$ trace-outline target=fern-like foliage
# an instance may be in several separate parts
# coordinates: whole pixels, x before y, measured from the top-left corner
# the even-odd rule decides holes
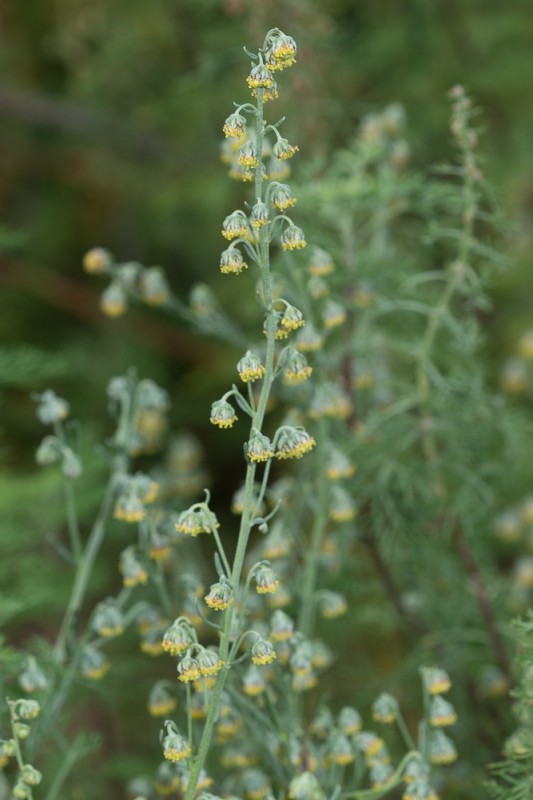
[[[533,795],[533,610],[529,609],[525,619],[515,622],[515,637],[517,645],[517,666],[519,678],[518,687],[511,694],[516,699],[515,714],[518,720],[518,726],[512,735],[507,739],[504,749],[504,760],[490,767],[495,778],[488,783],[489,795],[494,800],[529,800]]]

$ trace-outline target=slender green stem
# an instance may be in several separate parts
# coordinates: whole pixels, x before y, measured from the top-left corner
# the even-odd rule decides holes
[[[19,738],[16,731],[15,724],[16,719],[13,710],[13,705],[8,701],[9,708],[10,714],[10,721],[12,733],[12,736],[15,748],[15,756],[19,770],[21,770],[24,766],[24,761],[21,750]]]
[[[67,518],[71,547],[76,562],[78,565],[82,557],[82,547],[75,496],[73,483],[72,479],[63,474],[63,483]],[[54,430],[63,447],[68,447],[67,442],[63,426],[60,420],[54,424]]]
[[[228,560],[219,534],[217,529],[213,527],[213,534],[222,563],[226,572],[226,576],[229,577],[231,573],[231,568]]]
[[[186,683],[186,702],[187,724],[187,729],[188,741],[191,754],[189,758],[189,764],[194,756],[193,730],[192,727],[191,699],[191,688],[190,683]]]
[[[306,555],[302,585],[302,596],[299,623],[298,627],[305,636],[310,636],[312,632],[314,612],[313,596],[315,591],[318,571],[318,561],[320,549],[327,523],[328,486],[325,476],[325,454],[326,422],[323,418],[318,423],[318,437],[319,445],[316,456],[317,462],[318,491],[316,500],[317,508],[312,527],[310,540]]]
[[[398,709],[396,720],[399,730],[406,745],[409,750],[417,750],[416,746],[408,728],[404,717],[400,709]]]
[[[105,534],[105,526],[112,502],[117,479],[126,472],[127,460],[125,455],[119,454],[116,458],[114,470],[110,478],[102,504],[88,540],[81,561],[79,562],[70,598],[54,648],[53,656],[56,663],[61,663],[64,659],[67,639],[82,605],[93,568]]]

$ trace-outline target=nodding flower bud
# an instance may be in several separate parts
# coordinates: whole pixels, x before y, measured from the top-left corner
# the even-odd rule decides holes
[[[334,655],[332,650],[325,643],[320,640],[314,640],[312,643],[312,664],[315,669],[325,669],[331,666],[334,660]]]
[[[276,652],[271,642],[260,637],[259,636],[252,646],[251,651],[251,658],[253,663],[257,665],[264,665],[271,664],[276,658]]]
[[[230,139],[235,139],[239,140],[246,136],[246,119],[239,111],[235,111],[226,118],[223,128],[223,132],[226,137]]]
[[[273,187],[271,191],[270,200],[273,206],[279,210],[283,211],[290,207],[294,206],[297,201],[293,196],[291,188],[285,184],[277,183],[272,185]]]
[[[217,651],[210,649],[200,648],[198,653],[196,659],[201,676],[207,676],[216,675],[223,668],[223,663]]]
[[[328,296],[330,292],[329,286],[325,280],[319,276],[312,275],[307,282],[307,289],[309,294],[314,300],[318,300]]]
[[[21,719],[25,721],[29,721],[34,719],[40,714],[40,706],[38,702],[34,700],[30,700],[22,699],[14,702],[15,711],[13,714],[13,720]]]
[[[443,727],[453,725],[457,720],[457,715],[454,708],[451,703],[450,703],[440,696],[436,695],[432,699],[430,707],[430,724],[435,727]]]
[[[321,349],[323,342],[323,338],[319,332],[315,328],[312,323],[308,323],[304,329],[299,331],[295,344],[298,350],[304,353],[315,352]]]
[[[293,541],[292,537],[285,529],[284,524],[280,521],[276,521],[272,526],[270,531],[261,543],[261,553],[264,558],[269,560],[283,558],[290,553]]]
[[[252,68],[250,73],[246,80],[247,83],[250,89],[255,89],[262,88],[271,89],[274,85],[274,79],[269,70],[264,64],[257,64]]]
[[[205,603],[212,609],[218,611],[226,610],[230,606],[234,599],[233,595],[233,591],[230,584],[225,578],[221,577],[219,582],[212,584],[208,593],[204,598]]]
[[[165,736],[161,731],[161,738],[163,749],[163,754],[166,759],[170,761],[175,762],[185,759],[190,755],[190,747],[186,738],[181,735],[173,722],[167,721],[165,724],[166,732]]]
[[[301,311],[293,305],[286,303],[285,310],[280,322],[280,327],[287,332],[291,332],[306,325]]]
[[[100,303],[100,308],[103,313],[109,317],[115,318],[123,314],[128,309],[127,297],[122,285],[117,281],[113,281],[104,291],[101,296]]]
[[[220,526],[216,516],[205,504],[197,504],[182,512],[179,516],[175,526],[175,530],[194,537],[202,533],[211,533]]]
[[[20,740],[24,740],[28,738],[31,732],[31,728],[29,724],[18,722],[13,723],[13,732],[16,737]]]
[[[323,800],[325,794],[320,785],[316,776],[310,772],[304,772],[295,776],[291,781],[289,785],[288,794],[290,800]]]
[[[348,609],[347,601],[340,593],[324,590],[321,594],[319,604],[320,613],[323,618],[328,619],[334,619],[346,613]]]
[[[261,670],[254,665],[251,665],[244,674],[243,681],[243,690],[248,696],[255,697],[263,693],[266,688],[266,682]]]
[[[241,358],[237,364],[237,370],[241,379],[244,382],[252,382],[263,377],[265,373],[265,368],[258,357],[254,355],[251,351],[247,351],[245,355]]]
[[[166,277],[163,271],[160,267],[152,267],[146,269],[141,276],[140,289],[142,298],[147,304],[155,306],[164,304],[168,302],[170,298],[170,289],[167,282]]]
[[[250,218],[251,225],[256,228],[261,228],[269,223],[269,211],[267,206],[263,201],[259,201],[254,204],[251,211]]]
[[[316,443],[315,439],[303,428],[296,428],[285,426],[280,428],[276,438],[277,447],[275,455],[278,459],[282,460],[294,458],[300,458],[314,447]]]
[[[93,274],[110,272],[109,271],[113,263],[111,255],[106,249],[99,247],[95,247],[88,251],[83,258],[83,269],[88,273]]]
[[[286,642],[291,638],[294,632],[294,622],[285,612],[280,609],[273,612],[270,622],[270,635],[273,640],[277,642]]]
[[[38,418],[41,423],[47,425],[52,425],[63,420],[68,416],[70,408],[68,402],[56,395],[53,390],[48,390],[37,396],[38,404],[36,412]]]
[[[183,659],[177,664],[178,680],[179,680],[185,683],[198,680],[201,674],[198,663],[191,655],[185,655]]]
[[[246,238],[249,234],[249,228],[246,216],[242,210],[236,210],[226,217],[224,220],[222,228],[222,234],[226,239],[230,240],[237,238]]]
[[[62,451],[62,464],[61,464],[63,475],[68,478],[73,480],[79,478],[82,472],[82,464],[80,459],[74,451],[69,446],[63,446]]]
[[[335,447],[331,447],[328,456],[328,460],[326,470],[326,475],[329,480],[336,480],[350,477],[357,471],[355,466],[342,451]]]
[[[325,739],[334,727],[334,721],[332,713],[328,707],[324,706],[319,706],[310,724],[310,730],[314,736],[320,739]]]
[[[323,417],[328,417],[341,419],[345,419],[351,414],[352,406],[349,396],[339,386],[332,382],[328,382],[318,386],[312,399],[308,414],[311,418],[316,419]],[[297,346],[301,349],[299,341]]]
[[[116,602],[113,598],[109,598],[101,602],[95,607],[92,623],[92,628],[101,636],[105,638],[112,638],[121,635],[124,630],[124,620],[122,612]]]
[[[20,778],[23,783],[28,786],[36,786],[40,784],[42,779],[42,773],[29,764],[25,764],[21,769]]]
[[[313,276],[320,276],[322,277],[331,274],[335,268],[332,258],[328,252],[317,246],[315,246],[312,251],[309,263],[308,264],[308,272]]]
[[[338,725],[341,731],[346,735],[353,735],[359,732],[362,728],[362,721],[361,716],[355,708],[347,706],[341,709],[338,716]]]
[[[351,495],[341,486],[334,484],[332,488],[330,505],[329,510],[329,518],[335,522],[350,522],[357,517],[357,507]]]
[[[328,299],[325,304],[322,314],[322,318],[325,328],[330,329],[340,326],[346,321],[346,312],[343,306],[339,303],[332,299]]]
[[[413,781],[407,785],[402,796],[402,800],[439,800],[438,796],[426,779],[422,778]]]
[[[48,686],[48,679],[37,663],[36,659],[32,656],[28,656],[24,669],[20,674],[18,680],[20,686],[25,692],[30,693],[37,691],[44,691]]]
[[[266,776],[262,770],[255,768],[251,769],[247,769],[242,776],[242,783],[245,796],[251,800],[262,800],[268,796],[272,796],[272,788]]]
[[[152,688],[149,695],[148,708],[150,715],[155,717],[166,716],[175,710],[177,703],[176,698],[173,696],[163,681],[158,681]]]
[[[297,46],[295,40],[291,37],[281,32],[269,36],[269,46],[266,57],[266,62],[269,69],[273,71],[279,71],[291,66],[296,62]]]
[[[394,775],[394,771],[391,765],[386,763],[376,762],[371,765],[370,770],[370,780],[372,789],[381,789],[387,787]]]
[[[247,444],[247,455],[249,460],[253,462],[262,462],[267,461],[274,456],[274,449],[272,443],[269,438],[258,431],[254,429]]]
[[[110,663],[101,650],[90,645],[87,645],[82,652],[80,663],[80,671],[83,677],[90,680],[98,680],[104,677],[110,667]]]
[[[119,570],[123,577],[123,585],[127,588],[131,588],[140,585],[145,585],[148,580],[148,573],[145,567],[139,560],[134,546],[130,546],[122,551],[119,558]]]
[[[231,428],[238,418],[232,405],[224,399],[216,401],[212,404],[211,411],[210,422],[215,425],[221,428]]]
[[[279,138],[273,148],[273,153],[276,158],[280,160],[286,160],[292,157],[299,150],[298,146],[292,145],[284,138]]]
[[[307,244],[303,230],[291,222],[284,230],[281,236],[281,245],[283,250],[288,250],[303,249]]]
[[[283,161],[272,156],[269,161],[268,168],[268,174],[271,181],[284,181],[291,175],[291,168],[287,161]]]
[[[385,724],[390,724],[396,721],[399,711],[397,700],[392,695],[383,692],[376,700],[372,707],[374,721],[375,720]]]
[[[62,446],[60,440],[54,436],[46,436],[41,442],[36,452],[36,460],[39,465],[46,466],[56,463],[61,459],[62,451]]]
[[[162,649],[166,652],[174,656],[178,655],[188,649],[195,640],[191,630],[191,626],[186,620],[178,618],[172,624],[165,632],[162,641]]]
[[[304,640],[299,643],[290,657],[289,665],[293,673],[297,675],[306,675],[312,671],[312,646],[310,642]]]
[[[264,103],[268,102],[268,101],[277,99],[279,95],[276,81],[272,78],[272,84],[269,88],[254,87],[251,92],[253,97],[258,98],[259,96],[259,92],[262,91],[262,98]]]
[[[26,786],[22,781],[17,781],[13,788],[13,792],[12,795],[15,800],[31,800],[32,794],[30,787]]]
[[[119,495],[114,508],[113,517],[122,521],[133,523],[142,521],[146,515],[146,510],[142,501],[136,494],[129,492],[124,492]]]
[[[421,670],[422,677],[425,687],[429,694],[434,695],[446,693],[451,687],[452,683],[446,671],[438,667],[423,667]]]
[[[337,733],[333,738],[331,745],[331,757],[334,763],[341,766],[344,766],[351,763],[355,760],[355,753],[348,737],[341,733]]]
[[[259,166],[259,161],[257,157],[255,145],[251,142],[247,142],[240,147],[237,158],[237,163],[245,169],[252,170]]]
[[[455,747],[453,741],[440,730],[436,730],[431,733],[430,740],[430,762],[437,765],[443,765],[453,763],[457,758],[457,752]]]
[[[223,251],[220,258],[220,271],[224,274],[240,274],[243,270],[248,268],[248,265],[244,262],[243,257],[239,249],[235,246],[231,246]]]
[[[258,594],[275,593],[279,586],[279,581],[271,568],[265,565],[258,568],[254,573],[254,579],[256,583],[256,590]]]

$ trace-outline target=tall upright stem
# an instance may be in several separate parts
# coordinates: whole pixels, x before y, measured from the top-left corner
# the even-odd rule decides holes
[[[203,769],[212,739],[214,726],[218,715],[221,697],[231,665],[227,663],[233,632],[233,621],[240,594],[242,593],[241,576],[255,509],[254,488],[257,465],[253,462],[249,462],[246,469],[245,488],[242,513],[237,544],[231,572],[231,581],[237,596],[236,601],[225,612],[224,625],[220,642],[220,657],[224,664],[211,695],[205,723],[197,753],[192,765],[188,781],[185,800],[193,800],[202,768]],[[272,305],[272,295],[269,254],[269,238],[264,227],[259,229],[258,251],[262,290],[262,300],[266,313],[266,338],[265,372],[257,406],[252,416],[251,429],[261,432],[269,396],[274,378],[275,337],[277,322]],[[263,121],[263,90],[259,88],[256,112],[256,153],[258,164],[255,170],[255,192],[256,202],[262,201],[262,179]]]

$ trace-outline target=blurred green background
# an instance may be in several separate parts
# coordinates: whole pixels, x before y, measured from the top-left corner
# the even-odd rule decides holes
[[[98,307],[101,282],[81,272],[83,252],[96,245],[110,249],[118,259],[163,266],[174,289],[185,299],[193,282],[206,281],[215,289],[223,305],[245,318],[248,299],[235,297],[235,284],[222,280],[218,271],[221,220],[246,196],[247,186],[229,181],[219,158],[220,129],[234,102],[248,99],[244,80],[248,64],[241,46],[257,47],[270,27],[278,26],[298,40],[298,67],[286,74],[274,118],[287,114],[286,133],[300,147],[300,163],[331,154],[352,137],[362,115],[395,101],[405,105],[408,137],[415,165],[423,170],[450,157],[447,91],[456,83],[464,84],[483,111],[482,151],[486,175],[509,220],[508,267],[492,285],[493,309],[486,326],[493,381],[524,330],[532,326],[533,105],[530,98],[533,69],[533,29],[530,0],[322,0],[4,0],[0,8],[0,488],[0,534],[6,548],[0,580],[9,576],[9,591],[29,603],[28,620],[40,606],[45,632],[47,607],[52,615],[61,599],[51,591],[58,574],[69,584],[57,563],[44,562],[46,531],[62,527],[61,497],[45,511],[42,497],[50,498],[52,477],[35,471],[34,452],[43,432],[35,417],[31,393],[52,386],[70,401],[75,417],[83,421],[81,444],[89,461],[88,487],[81,513],[91,515],[102,465],[91,458],[94,441],[111,433],[104,390],[108,379],[132,366],[170,391],[172,429],[193,428],[209,452],[210,470],[241,464],[240,439],[229,435],[229,452],[215,452],[206,409],[226,383],[237,353],[205,338],[200,340],[161,313],[138,308],[116,321],[105,319]],[[111,565],[97,576],[95,592],[117,574]],[[132,679],[126,665],[115,681]],[[109,731],[119,751],[121,732]],[[18,629],[19,641],[35,630]],[[117,695],[117,684],[104,691]]]

